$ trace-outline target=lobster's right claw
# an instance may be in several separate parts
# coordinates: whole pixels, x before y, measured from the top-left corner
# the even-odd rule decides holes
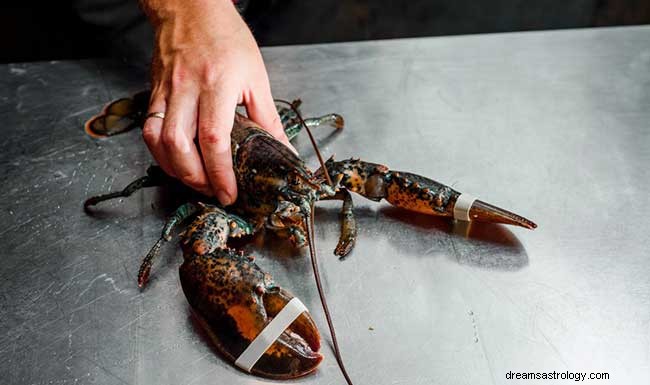
[[[308,312],[303,312],[279,337],[264,354],[253,368],[251,372],[265,377],[285,379],[303,376],[314,371],[324,357],[318,351],[320,347],[320,334],[312,318]],[[263,295],[264,307],[268,317],[275,317],[294,296],[285,290],[276,287],[269,290]]]
[[[289,292],[275,285],[270,275],[264,272],[248,258],[230,249],[225,249],[202,255],[194,254],[186,258],[180,269],[180,276],[183,290],[189,302],[199,317],[200,322],[216,347],[232,364],[293,297]],[[308,312],[302,312],[265,352],[250,370],[253,374],[274,379],[290,379],[306,375],[315,370],[324,357],[318,352],[320,345],[320,336],[313,320]]]

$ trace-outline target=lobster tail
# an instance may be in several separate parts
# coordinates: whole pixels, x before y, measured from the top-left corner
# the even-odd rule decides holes
[[[134,128],[142,126],[148,106],[150,95],[150,90],[140,92],[129,98],[124,98],[116,100],[106,105],[99,115],[94,116],[85,123],[84,128],[87,134],[94,137],[104,137],[116,135],[130,130]]]

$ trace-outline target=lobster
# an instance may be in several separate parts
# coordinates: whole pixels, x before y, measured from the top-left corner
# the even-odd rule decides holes
[[[253,261],[253,257],[228,245],[230,240],[250,235],[264,229],[289,240],[296,247],[309,246],[325,313],[329,322],[329,314],[320,286],[313,248],[313,208],[316,201],[334,199],[342,201],[341,233],[334,253],[342,258],[349,254],[356,240],[357,230],[350,191],[377,202],[384,199],[395,206],[420,213],[483,222],[500,223],[534,229],[536,224],[523,217],[479,200],[469,199],[446,185],[412,173],[392,170],[383,165],[355,159],[336,161],[332,158],[324,162],[315,146],[322,166],[315,172],[309,170],[301,158],[244,115],[236,113],[231,136],[233,163],[239,193],[236,203],[226,209],[211,198],[195,193],[195,198],[177,208],[164,225],[161,236],[143,260],[138,276],[138,284],[142,289],[148,281],[153,262],[160,252],[162,245],[171,239],[176,227],[191,219],[191,223],[179,234],[184,260],[179,269],[182,288],[188,301],[213,343],[226,360],[239,366],[238,359],[247,348],[295,297],[280,286]],[[243,369],[253,374],[274,379],[288,379],[303,376],[314,371],[322,360],[319,331],[308,311],[303,311],[270,345],[254,364]],[[94,136],[112,136],[143,125],[150,93],[142,92],[131,98],[121,99],[107,105],[103,112],[86,123],[86,132]],[[334,113],[315,118],[303,119],[298,110],[300,100],[290,103],[282,101],[276,105],[289,140],[296,137],[302,129],[324,125],[342,129],[344,124],[342,116]],[[131,183],[122,190],[89,198],[84,204],[85,209],[112,198],[127,197],[141,188],[178,183],[156,166],[150,166],[146,175]],[[330,325],[336,356],[346,379],[350,382],[341,360],[333,329]]]

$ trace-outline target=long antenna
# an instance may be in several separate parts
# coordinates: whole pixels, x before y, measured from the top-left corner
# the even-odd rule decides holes
[[[310,252],[311,262],[315,278],[318,291],[322,305],[325,314],[333,344],[335,356],[339,367],[348,385],[353,385],[344,365],[340,351],[333,323],[322,287],[315,250],[314,237],[314,228],[313,224],[314,220],[314,213],[312,209],[308,220],[305,215],[304,220],[307,229],[307,233],[308,244]]]
[[[300,113],[294,104],[285,100],[279,99],[274,99],[275,101],[286,104],[295,112],[301,124],[305,129],[309,137],[318,159],[323,170],[328,184],[333,188],[335,188],[331,178],[323,160],[322,156],[309,127],[306,124]]]
[[[335,331],[320,279],[320,275],[315,251],[314,232],[314,213],[312,204],[309,217],[305,216],[303,218],[307,232],[307,236],[311,262],[317,287],[318,292],[325,315],[332,340],[336,360],[341,371],[348,385],[353,385],[343,362]],[[306,130],[324,173],[328,184],[333,188],[335,188],[324,161],[313,136],[309,128],[294,104],[282,99],[275,99],[275,101],[286,104],[294,111],[299,119],[301,124]]]

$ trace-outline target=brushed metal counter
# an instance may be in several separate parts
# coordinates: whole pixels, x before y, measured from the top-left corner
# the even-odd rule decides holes
[[[611,384],[647,384],[650,380],[650,198],[650,27],[505,34],[272,48],[263,50],[276,97],[303,99],[305,116],[337,111],[346,118],[347,128],[337,135],[324,128],[317,133],[324,155],[354,156],[427,175],[487,201],[530,217],[540,225],[536,231],[476,224],[469,231],[444,220],[406,213],[355,196],[360,231],[355,251],[342,263],[332,255],[338,232],[338,204],[321,203],[317,212],[317,243],[324,283],[348,369],[356,384],[510,384],[531,382],[506,380],[507,372],[609,372]],[[165,217],[172,208],[165,193],[155,189],[104,205],[96,216],[84,215],[80,204],[88,196],[117,188],[143,174],[151,159],[137,130],[108,140],[95,140],[84,135],[81,123],[110,100],[143,89],[145,76],[107,62],[85,61],[0,65],[1,172],[2,176],[0,314],[0,377],[3,384],[263,384],[272,382],[242,374],[217,355],[197,328],[178,282],[180,251],[174,244],[165,249],[148,288],[140,293],[135,278],[140,260],[157,237]],[[338,384],[343,382],[331,352],[324,319],[305,251],[290,251],[268,239],[255,245],[258,264],[305,302],[323,331],[325,360],[316,373],[295,383]],[[312,167],[317,163],[305,136],[296,143]]]

